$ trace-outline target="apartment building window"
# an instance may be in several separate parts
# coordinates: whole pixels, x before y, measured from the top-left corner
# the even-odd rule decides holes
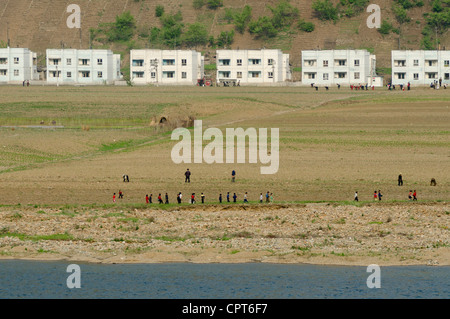
[[[323,67],[328,67],[328,60],[323,60]]]
[[[144,64],[144,60],[140,59],[137,59],[132,61],[132,66],[138,67],[142,67]]]
[[[71,58],[67,58],[66,60],[66,64],[68,65],[72,65],[72,63],[70,62],[72,62]]]
[[[450,65],[450,61],[448,60],[444,60],[444,67],[449,67]]]
[[[405,73],[396,73],[396,78],[399,79],[405,79]]]
[[[450,73],[445,73],[444,76],[444,80],[450,80]]]
[[[7,58],[0,58],[0,64],[7,64]]]
[[[133,78],[143,78],[144,76],[144,72],[133,72]]]
[[[156,72],[151,72],[151,78],[154,79],[156,78]]]
[[[337,59],[339,60],[335,60],[335,65],[338,66],[346,66],[347,64],[347,60],[345,59]]]
[[[182,79],[186,79],[187,77],[187,72],[182,72]]]
[[[268,72],[268,78],[273,79],[274,75],[273,77],[273,72]]]
[[[168,79],[174,78],[175,74],[175,72],[171,71],[167,72],[163,72],[163,78],[170,78]]]
[[[79,73],[80,77],[85,78],[90,78],[90,71],[80,71]]]
[[[413,76],[414,80],[419,80],[419,74],[418,73],[414,73]]]
[[[250,72],[249,73],[249,77],[252,78],[259,78],[261,76],[261,72],[257,71],[258,72],[252,71]]]
[[[260,65],[261,63],[261,59],[249,59],[249,64],[252,65]]]
[[[316,65],[316,60],[305,60],[304,66],[311,67]]]
[[[335,78],[342,79],[348,78],[347,77],[347,73],[345,72],[336,72],[335,74]]]
[[[436,66],[437,66],[437,60],[427,60],[426,63],[429,67]]]
[[[59,71],[51,71],[50,73],[50,77],[54,78],[58,78],[60,77],[60,73],[62,72]]]
[[[219,74],[219,78],[230,78],[230,71],[220,71]]]
[[[103,60],[101,59],[97,59],[97,65],[103,65]]]
[[[430,73],[426,73],[428,79],[436,79],[437,77],[437,73],[431,72]]]
[[[274,65],[274,59],[268,59],[268,65],[270,66]]]
[[[66,75],[67,78],[71,78],[72,77],[72,73],[71,72],[67,72]]]
[[[7,70],[3,69],[1,69],[0,72],[0,76],[6,76],[7,74]]]
[[[182,59],[181,62],[182,66],[186,66],[187,64],[187,59]]]
[[[355,71],[354,76],[355,81],[356,79],[360,79],[360,72],[356,72]]]
[[[242,66],[242,59],[237,59],[237,60],[236,63],[237,61],[237,66]]]
[[[229,66],[230,64],[230,59],[219,59],[219,65],[222,66]]]
[[[406,65],[406,60],[395,60],[394,62],[394,66],[397,67],[405,67]]]
[[[355,66],[359,67],[360,65],[360,60],[358,59],[356,60],[354,60],[354,66]]]
[[[419,66],[419,60],[415,59],[417,60],[413,60],[413,65],[415,66]]]
[[[306,73],[305,75],[307,79],[315,79],[316,77],[316,73]]]
[[[102,71],[98,71],[97,73],[97,77],[99,78],[103,78],[103,74]]]
[[[171,66],[175,65],[175,60],[173,59],[163,59],[163,65],[167,66]]]
[[[59,59],[53,58],[55,59],[50,59],[50,63],[51,65],[55,65],[55,66],[59,65],[59,63],[60,59]]]
[[[238,79],[242,78],[242,72],[237,72],[237,78],[240,78]]]
[[[328,73],[324,73],[323,75],[323,79],[324,81],[328,81],[329,79],[329,74]]]
[[[19,57],[14,57],[14,64],[19,64]]]
[[[19,76],[19,70],[15,69],[14,72],[14,76]]]
[[[90,64],[90,60],[88,59],[79,59],[79,65],[85,66],[89,66]]]

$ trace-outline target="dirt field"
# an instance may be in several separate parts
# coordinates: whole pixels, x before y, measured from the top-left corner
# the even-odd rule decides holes
[[[147,194],[168,193],[172,202],[177,194],[205,193],[207,202],[217,202],[219,193],[236,192],[239,201],[247,191],[250,201],[258,201],[260,193],[273,192],[275,201],[351,201],[356,190],[362,201],[372,200],[373,190],[381,190],[385,201],[406,201],[409,190],[417,190],[419,201],[449,200],[450,116],[448,90],[417,89],[409,92],[367,91],[333,90],[318,93],[307,88],[121,88],[99,87],[94,88],[38,87],[27,89],[12,87],[0,87],[2,98],[0,118],[1,153],[0,158],[0,203],[4,205],[29,204],[74,204],[111,203],[113,193],[121,190],[125,193],[124,203],[143,203]],[[165,115],[169,120],[192,116],[203,121],[203,128],[216,127],[225,132],[226,128],[247,127],[280,129],[279,171],[273,175],[260,175],[260,167],[264,164],[174,164],[171,159],[171,151],[176,142],[170,140],[171,127],[151,126],[152,120],[158,120]],[[191,184],[184,184],[184,173],[187,167],[192,171]],[[20,126],[41,124],[45,126],[59,126],[65,128],[25,128]],[[234,168],[237,172],[237,182],[232,184],[229,177]],[[405,182],[403,187],[397,187],[397,176],[401,173]],[[130,175],[131,183],[122,183],[122,174]],[[430,187],[431,178],[437,179],[437,186]]]
[[[447,90],[415,89],[405,92],[378,89],[374,91],[355,91],[345,88],[317,92],[307,88],[267,88],[245,87],[234,88],[76,87],[0,87],[0,178],[1,231],[0,246],[3,257],[64,258],[123,261],[217,261],[223,260],[330,263],[365,263],[372,253],[384,263],[431,263],[448,264],[448,221],[450,185],[450,101]],[[273,175],[260,175],[261,164],[174,164],[170,153],[176,142],[170,139],[171,131],[189,117],[203,120],[203,129],[214,126],[224,132],[227,128],[280,128],[279,171]],[[246,191],[252,204],[268,191],[274,194],[274,205],[318,205],[318,209],[285,207],[280,209],[265,205],[263,211],[253,204],[244,210],[227,205],[217,206],[219,194],[236,193],[240,204]],[[204,193],[210,208],[205,213],[199,204],[178,212],[175,202],[177,192],[183,192],[185,206],[190,193]],[[149,210],[141,213],[146,194],[153,194],[153,199],[168,192],[172,213]],[[211,220],[227,214],[235,222],[214,224]],[[382,190],[383,202],[373,203],[373,190]],[[408,202],[408,190],[417,190],[418,202]],[[129,229],[127,233],[104,233],[105,228],[113,231],[118,226]],[[113,218],[102,218],[103,228],[87,221],[109,215]],[[112,195],[122,190],[125,196],[113,205]],[[185,168],[192,170],[191,183],[184,183]],[[121,259],[128,249],[136,252],[131,259]],[[405,185],[397,187],[397,175],[402,173]],[[310,229],[313,219],[323,222],[319,228]],[[231,184],[230,175],[234,168],[237,172],[237,181]],[[345,208],[322,209],[328,202]],[[351,203],[356,190],[359,194],[360,204]],[[187,231],[178,228],[177,221],[186,222]],[[157,124],[164,115],[170,121],[165,125]],[[268,216],[278,223],[259,223]],[[130,183],[122,182],[122,174],[130,175]],[[99,257],[98,250],[112,253],[107,257]],[[144,220],[153,216],[158,221],[153,224]],[[418,237],[424,250],[416,251]],[[367,216],[361,221],[349,218],[353,216]],[[356,242],[343,240],[349,236],[358,238]],[[438,186],[430,186],[431,177],[436,179]],[[197,217],[208,221],[199,227]],[[38,237],[43,234],[54,235],[51,239]],[[293,223],[298,227],[291,229],[282,228]],[[114,214],[131,221],[118,221]],[[306,238],[316,238],[320,241],[306,242]],[[349,235],[361,225],[356,236]],[[295,236],[309,232],[304,239]],[[229,240],[210,239],[231,236]],[[286,226],[278,225],[284,219]],[[186,254],[199,257],[186,258]]]

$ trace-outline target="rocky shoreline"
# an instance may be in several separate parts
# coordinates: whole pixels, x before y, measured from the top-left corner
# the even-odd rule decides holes
[[[111,263],[162,263],[166,262],[227,263],[263,262],[276,263],[303,263],[329,265],[450,265],[450,204],[443,202],[430,203],[367,203],[359,206],[330,204],[312,204],[206,205],[176,206],[165,209],[126,206],[110,207],[4,207],[0,207],[0,259],[65,260],[76,262]]]

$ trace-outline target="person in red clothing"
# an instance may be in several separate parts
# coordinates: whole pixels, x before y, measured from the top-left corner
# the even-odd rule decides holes
[[[378,199],[378,195],[376,189],[374,192],[374,200],[376,201]]]
[[[413,195],[413,201],[417,201],[417,194],[416,190],[414,190]]]
[[[149,197],[147,193],[146,198],[146,203],[149,204]]]
[[[163,202],[162,198],[160,193],[159,192],[158,199],[159,204],[162,204]]]
[[[192,193],[191,198],[191,204],[194,204],[195,202],[195,193]]]
[[[113,202],[117,201],[116,200],[116,193],[114,193],[113,196]]]

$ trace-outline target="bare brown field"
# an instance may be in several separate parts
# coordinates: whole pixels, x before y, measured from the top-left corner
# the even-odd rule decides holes
[[[307,88],[170,88],[138,87],[126,88],[96,87],[91,88],[51,87],[34,87],[29,90],[15,87],[0,87],[3,98],[0,104],[1,146],[0,165],[2,182],[0,203],[5,205],[26,204],[96,204],[111,203],[113,193],[121,190],[125,193],[124,204],[144,203],[145,194],[169,193],[172,203],[180,190],[184,195],[205,192],[207,202],[217,202],[219,193],[235,192],[241,202],[246,191],[251,201],[259,200],[259,193],[272,192],[276,201],[351,201],[357,189],[362,201],[370,201],[374,190],[381,190],[384,195],[383,200],[394,201],[407,200],[408,191],[417,189],[419,201],[449,200],[450,119],[448,90],[419,89],[408,92],[390,92],[383,90],[357,92],[346,89],[315,92]],[[151,125],[152,119],[166,116],[170,119],[189,116],[203,120],[203,127],[217,127],[224,131],[229,127],[280,128],[280,167],[276,175],[260,175],[260,164],[173,164],[170,155],[174,142],[170,140],[170,128]],[[25,128],[20,126],[45,124],[50,126],[52,121],[63,128]],[[183,173],[189,167],[193,174],[191,184],[185,184]],[[232,184],[229,179],[232,168],[237,170],[237,182]],[[397,176],[401,172],[406,183],[401,187],[397,187]],[[122,174],[129,174],[131,183],[122,183]],[[437,186],[429,187],[431,177],[437,179]]]
[[[279,88],[245,87],[234,88],[146,87],[0,87],[0,179],[0,258],[66,259],[99,262],[275,262],[349,264],[449,264],[449,250],[450,100],[446,90],[419,88],[404,92],[390,92],[384,89],[372,91],[351,91],[345,88],[317,92],[308,88]],[[226,128],[280,128],[279,171],[272,175],[262,175],[259,168],[264,164],[174,164],[171,158],[171,151],[176,142],[170,139],[172,129],[189,117],[203,120],[203,128],[216,127],[225,132]],[[158,194],[168,192],[170,204],[145,205],[145,194],[153,194],[154,203]],[[219,193],[225,198],[227,192],[238,195],[237,204],[218,204]],[[258,204],[259,193],[274,193],[274,204]],[[196,193],[198,203],[202,192],[206,195],[206,204],[187,204],[190,193]],[[383,202],[373,202],[373,190],[382,190]],[[418,202],[408,202],[408,190],[417,190]],[[124,198],[112,204],[112,194],[123,190]],[[184,183],[185,168],[192,170],[191,183]],[[177,192],[183,192],[183,206],[175,204]],[[398,173],[403,174],[404,186],[397,186]],[[238,180],[232,184],[230,174],[235,168]],[[355,190],[359,193],[360,203],[352,202]],[[159,126],[158,120],[164,116],[170,122]],[[122,174],[130,175],[130,183],[122,182]],[[249,198],[250,204],[242,205],[245,191]],[[430,186],[430,178],[436,178],[437,186]]]

